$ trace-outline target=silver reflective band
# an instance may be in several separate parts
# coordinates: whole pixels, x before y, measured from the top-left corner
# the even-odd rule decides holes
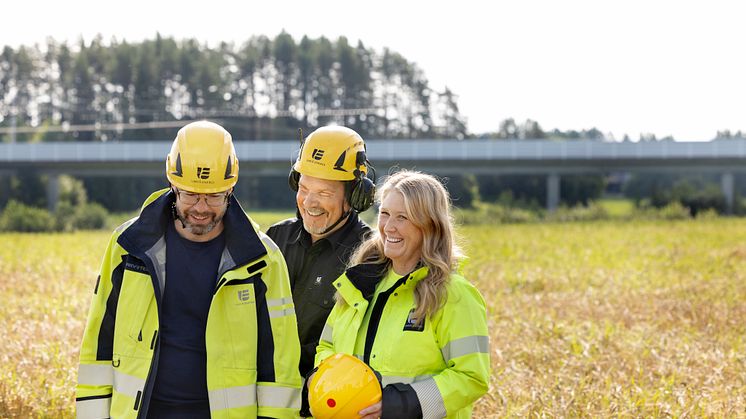
[[[209,403],[211,412],[224,409],[251,406],[256,404],[256,385],[249,385],[247,386],[241,386],[209,391],[208,394]]]
[[[294,309],[295,308],[288,308],[280,310],[269,311],[269,317],[272,318],[287,316],[293,315],[295,314]]]
[[[114,373],[114,381],[113,385],[114,391],[118,392],[133,398],[136,398],[137,392],[143,390],[145,384],[145,380],[126,374],[120,372],[115,370]]]
[[[451,359],[474,353],[489,353],[489,340],[488,336],[475,335],[453,340],[446,345],[440,350],[445,361],[447,362]]]
[[[270,237],[263,233],[259,232],[258,231],[258,236],[259,234],[261,240],[265,245],[267,247],[271,250],[275,251],[279,250],[279,248]]]
[[[111,397],[104,398],[99,398],[80,401],[76,401],[76,418],[106,418],[110,417],[110,411]]]
[[[412,383],[426,380],[431,379],[433,375],[422,375],[414,377],[394,376],[382,376],[382,386],[384,387],[387,385],[395,383],[411,384]]]
[[[274,299],[268,299],[267,302],[268,307],[274,307],[289,304],[291,304],[293,301],[291,297],[284,297],[286,298]]]
[[[417,395],[422,411],[422,419],[434,419],[445,418],[447,413],[442,396],[434,379],[428,379],[428,380],[417,382],[411,384]]]
[[[113,368],[110,361],[106,364],[80,364],[78,372],[78,384],[94,386],[109,385],[113,385]]]
[[[328,342],[332,342],[333,336],[333,327],[328,324],[325,324],[321,334],[321,340],[327,341]]]
[[[257,388],[257,399],[258,405],[263,407],[284,408],[289,408],[300,409],[301,405],[301,390],[297,388],[279,387],[274,386],[258,385]]]
[[[162,236],[145,254],[150,257],[151,261],[156,269],[156,273],[161,291],[165,290],[166,272],[166,245],[165,236]]]

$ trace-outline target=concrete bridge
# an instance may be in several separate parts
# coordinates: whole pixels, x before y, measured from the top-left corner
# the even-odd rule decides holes
[[[366,140],[369,158],[374,164],[380,177],[393,167],[412,168],[440,175],[471,174],[538,174],[547,176],[547,207],[551,210],[557,207],[560,199],[560,179],[563,174],[602,174],[624,172],[663,172],[684,173],[701,172],[718,173],[721,177],[721,186],[729,209],[733,209],[735,193],[734,173],[746,172],[746,140],[724,140],[708,142],[676,142],[670,141],[635,143],[615,143],[588,141],[501,140]],[[163,173],[165,157],[170,148],[171,141],[152,142],[127,142],[105,143],[76,142],[36,143],[0,143],[0,175],[32,170],[49,176],[48,197],[51,206],[56,203],[58,192],[57,177],[62,174],[94,176],[158,176]],[[235,146],[241,166],[241,175],[286,175],[300,145],[297,140],[278,141],[236,141]]]

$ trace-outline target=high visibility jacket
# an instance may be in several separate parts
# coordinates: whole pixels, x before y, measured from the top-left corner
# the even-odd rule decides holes
[[[414,292],[416,284],[427,276],[428,267],[422,267],[403,277],[388,289],[375,290],[376,285],[386,274],[380,265],[364,264],[348,269],[334,284],[342,298],[333,309],[326,323],[317,351],[316,364],[335,353],[351,354],[363,360],[382,376],[382,386],[398,383],[408,384],[415,393],[424,418],[467,418],[471,416],[473,403],[487,392],[490,374],[489,349],[485,303],[477,289],[461,276],[452,273],[446,286],[447,296],[443,306],[420,325],[411,319],[415,304]],[[358,339],[365,339],[364,353],[355,353],[356,344]],[[366,311],[371,311],[367,329],[360,333]],[[384,415],[386,411],[386,388],[384,388]],[[407,417],[403,412],[396,417]],[[375,305],[370,303],[375,295]]]
[[[224,216],[226,246],[222,254],[206,325],[207,387],[211,416],[215,418],[297,417],[300,406],[299,342],[286,265],[278,248],[246,215],[235,198],[231,197],[230,204]],[[158,366],[159,342],[159,317],[162,291],[165,285],[166,223],[173,222],[171,206],[174,194],[165,189],[150,195],[139,216],[121,226],[113,233],[106,251],[95,288],[81,347],[76,402],[78,417],[94,418],[109,417],[142,418],[146,416]]]

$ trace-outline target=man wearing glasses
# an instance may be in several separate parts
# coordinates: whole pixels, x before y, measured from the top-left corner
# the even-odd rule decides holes
[[[117,228],[110,240],[96,285],[81,348],[76,403],[79,417],[178,418],[235,417],[295,418],[300,407],[299,342],[288,272],[282,254],[269,237],[257,230],[232,193],[238,178],[238,162],[230,134],[223,127],[205,120],[186,125],[178,133],[166,161],[166,174],[171,187],[151,194],[138,217]]]

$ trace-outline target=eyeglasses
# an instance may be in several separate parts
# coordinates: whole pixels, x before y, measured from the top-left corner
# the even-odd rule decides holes
[[[219,207],[223,205],[227,200],[230,192],[215,194],[201,194],[184,191],[175,188],[176,193],[179,200],[186,205],[196,205],[203,196],[208,206],[215,207]]]

